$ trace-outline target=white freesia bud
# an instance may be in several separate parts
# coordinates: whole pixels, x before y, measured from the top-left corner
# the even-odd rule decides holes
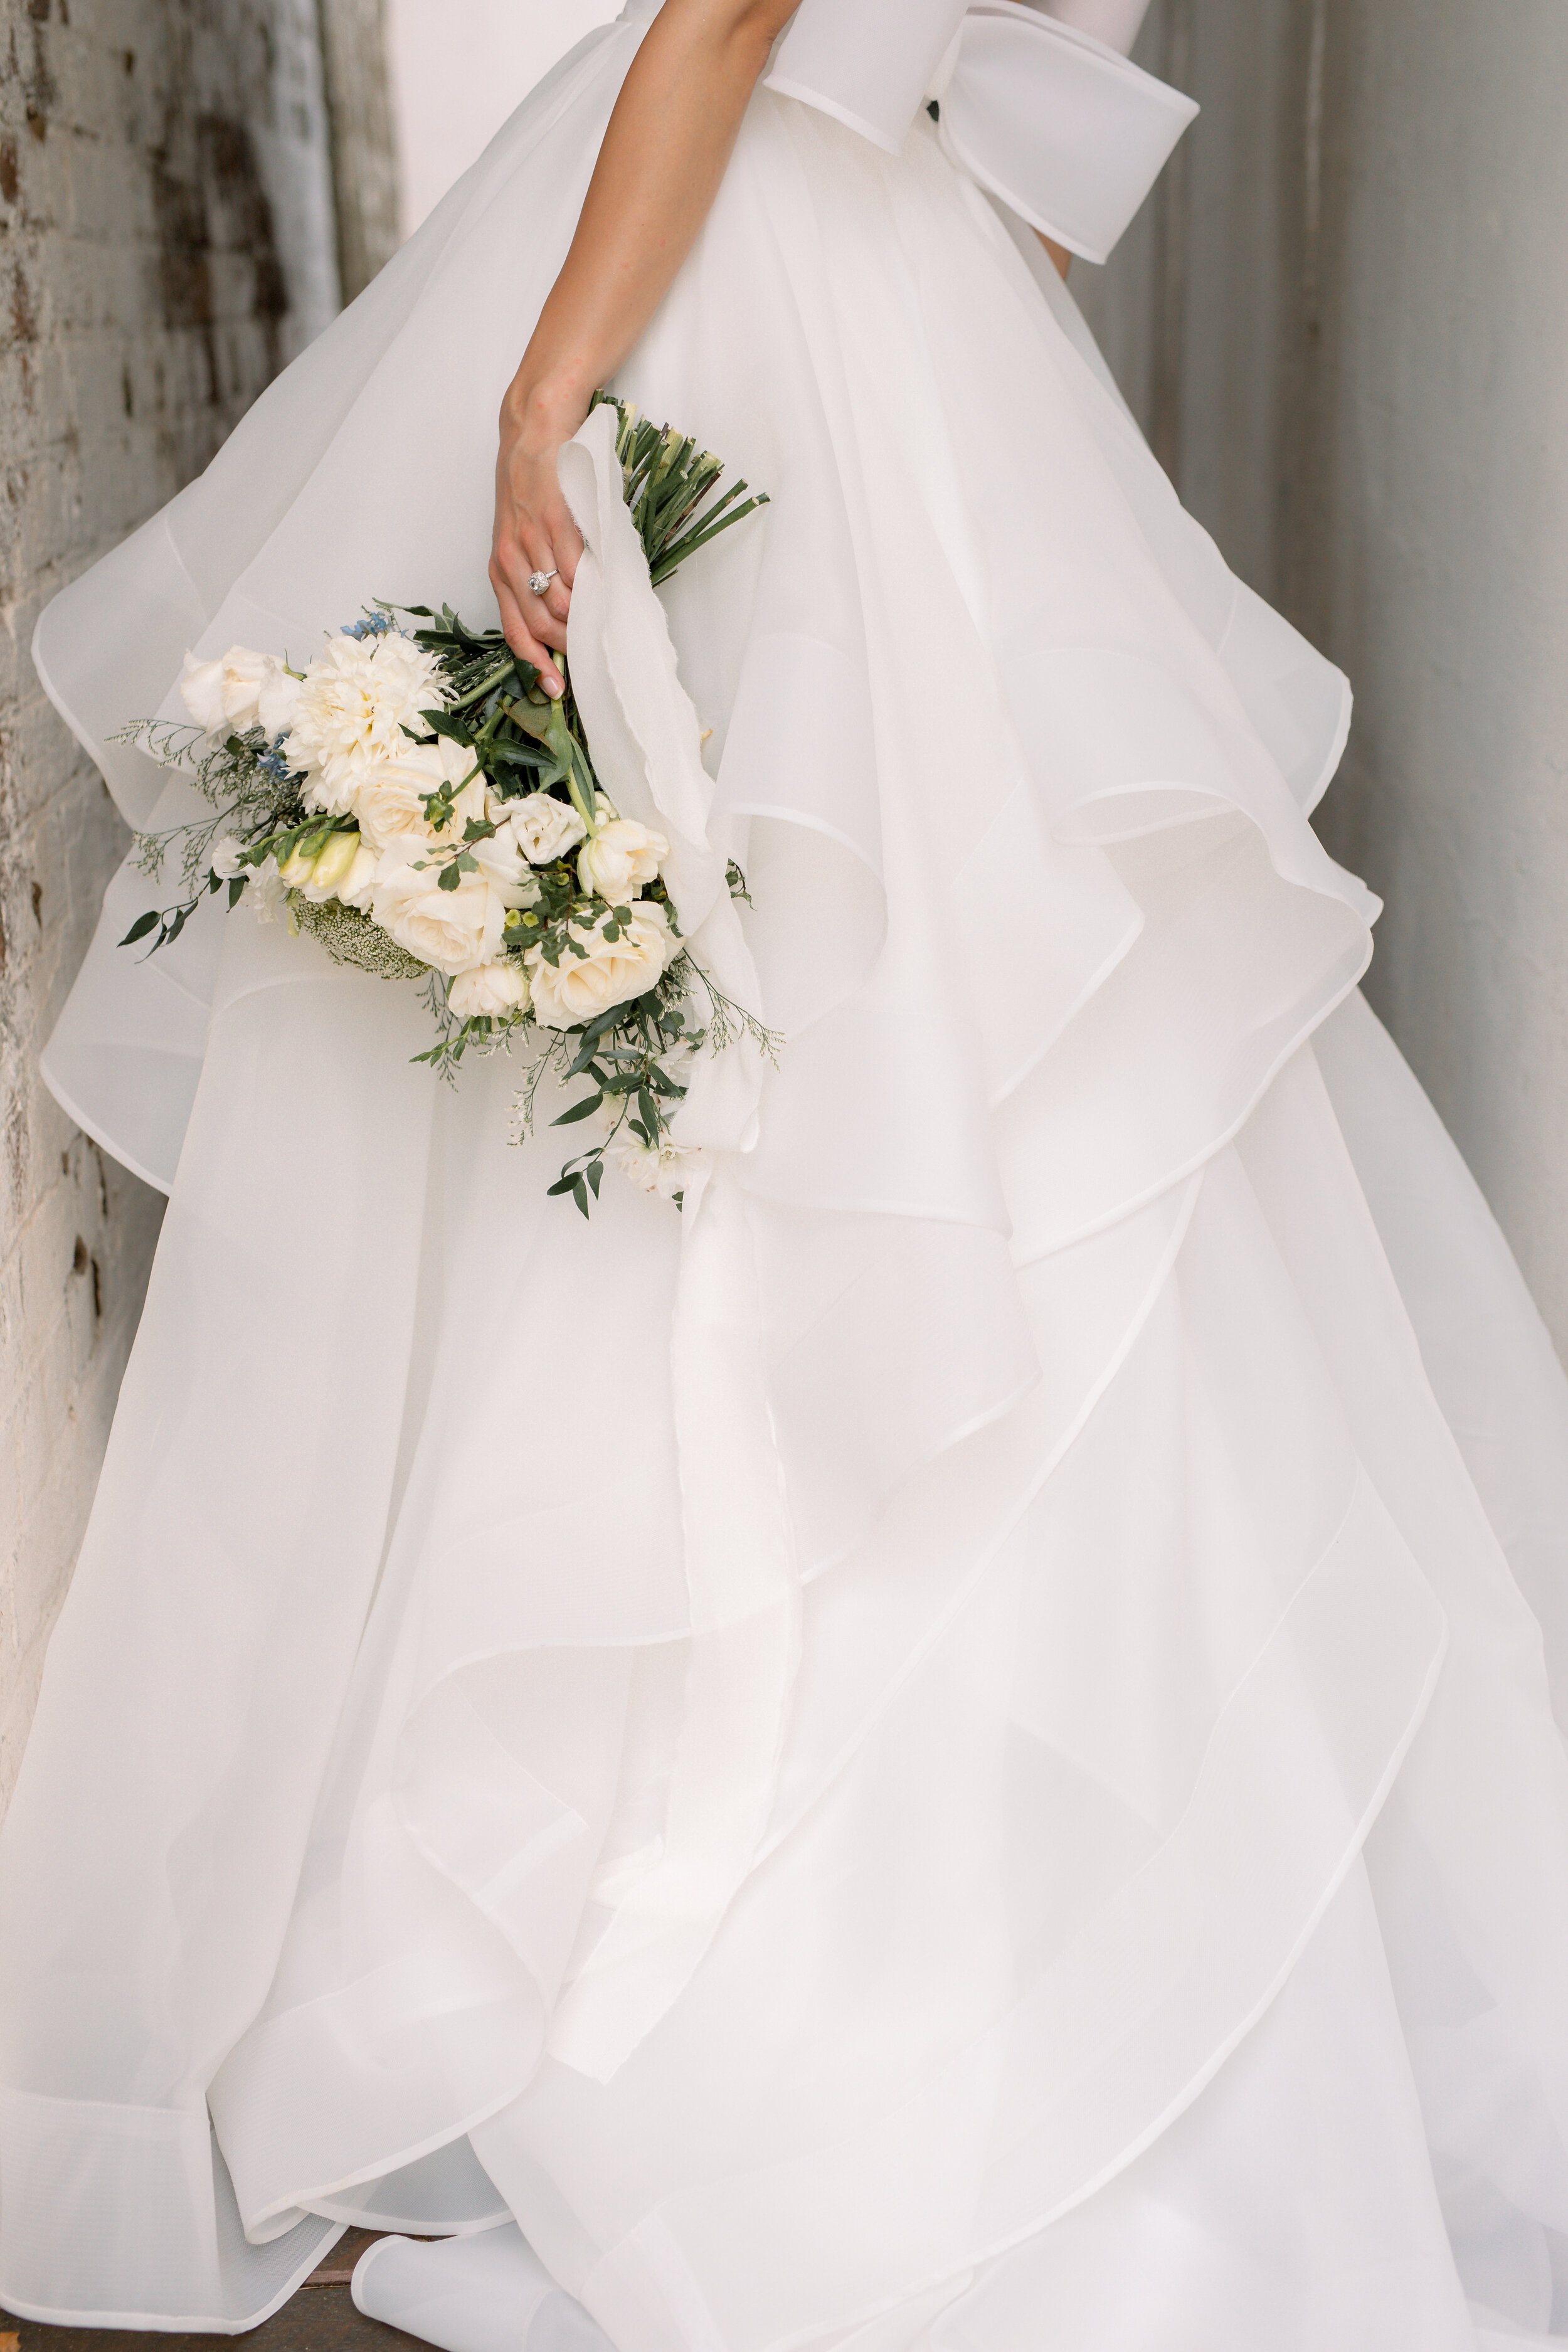
[[[279,868],[279,877],[284,885],[291,888],[302,888],[314,878],[315,855],[302,842],[297,844]]]
[[[355,833],[337,832],[331,835],[313,862],[313,871],[304,887],[307,897],[319,902],[336,897],[360,853],[362,845],[361,836]]]
[[[681,950],[682,941],[671,931],[664,907],[655,900],[639,903],[616,921],[619,936],[612,940],[604,935],[613,918],[607,915],[592,926],[572,926],[572,934],[583,953],[563,950],[557,965],[549,964],[540,948],[531,950],[526,960],[535,1019],[543,1026],[563,1030],[584,1024],[616,1004],[640,996],[654,985]]]
[[[379,858],[362,835],[358,837],[355,857],[347,873],[338,886],[337,896],[345,904],[363,912],[370,912],[375,878],[379,868]]]
[[[185,655],[180,692],[193,720],[211,737],[236,731],[243,733],[257,723],[259,686],[268,664],[267,656],[237,645],[220,658],[200,662],[192,652]]]
[[[543,865],[563,856],[584,839],[587,828],[575,806],[547,793],[538,791],[520,800],[495,803],[491,814],[499,824],[503,822],[515,839],[521,855],[532,865]]]
[[[650,1148],[623,1129],[605,1154],[616,1171],[642,1191],[668,1200],[682,1192],[707,1163],[707,1154],[700,1148],[681,1148],[667,1140]]]
[[[505,957],[457,974],[450,982],[447,993],[448,1007],[458,1018],[502,1017],[524,1008],[529,1001],[529,982],[521,962],[516,957]]]
[[[634,821],[611,815],[584,844],[578,855],[578,877],[584,892],[598,895],[613,905],[627,903],[658,877],[660,861],[669,854],[668,840]]]
[[[494,960],[500,948],[506,908],[482,874],[463,874],[453,890],[439,887],[440,866],[426,843],[409,837],[381,859],[374,880],[371,907],[375,919],[406,951],[427,965],[452,976]],[[430,862],[419,865],[422,851]]]

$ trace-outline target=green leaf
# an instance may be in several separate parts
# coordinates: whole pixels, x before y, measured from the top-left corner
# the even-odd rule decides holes
[[[455,891],[459,886],[461,877],[456,863],[449,863],[444,866],[438,877],[438,888],[448,891]]]
[[[134,944],[148,934],[161,921],[157,910],[149,910],[136,919],[124,938],[119,944],[124,946]]]
[[[552,1121],[552,1125],[558,1126],[576,1123],[591,1116],[600,1108],[604,1098],[602,1093],[596,1093],[591,1097],[585,1097]]]

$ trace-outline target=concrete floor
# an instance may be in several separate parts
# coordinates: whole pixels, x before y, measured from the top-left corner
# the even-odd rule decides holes
[[[407,2352],[416,2340],[362,2315],[353,2307],[347,2281],[357,2259],[372,2241],[371,2233],[352,2231],[333,2248],[316,2274],[274,2317],[243,2337],[146,2333],[129,2337],[124,2331],[49,2326],[14,2318],[0,2310],[0,2352],[128,2352],[169,2347],[169,2352],[214,2352],[243,2343],[248,2352]]]

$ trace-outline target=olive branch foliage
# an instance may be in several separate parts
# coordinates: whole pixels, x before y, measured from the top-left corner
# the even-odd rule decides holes
[[[546,1030],[523,1007],[502,1014],[461,1016],[451,1008],[447,981],[405,950],[366,913],[335,898],[307,898],[293,877],[307,874],[335,835],[358,833],[355,819],[308,808],[305,775],[289,766],[287,734],[271,740],[259,724],[214,743],[198,727],[143,720],[119,735],[184,774],[214,814],[136,838],[137,866],[154,881],[173,866],[183,895],[137,919],[121,945],[171,946],[204,899],[226,888],[231,910],[252,886],[281,901],[291,929],[313,935],[336,961],[386,977],[419,980],[437,1040],[416,1058],[450,1082],[467,1055],[531,1045],[511,1110],[512,1140],[532,1133],[536,1098],[544,1077],[587,1087],[552,1123],[568,1129],[604,1113],[604,1131],[564,1163],[550,1194],[570,1196],[585,1217],[600,1191],[608,1148],[625,1129],[651,1153],[667,1145],[692,1055],[747,1040],[772,1060],[781,1041],[752,1013],[726,996],[684,946],[651,989],[570,1030]],[[500,803],[542,792],[572,803],[591,837],[605,806],[565,663],[565,695],[546,697],[536,667],[511,651],[499,628],[471,629],[451,607],[398,606],[377,600],[345,634],[371,639],[400,626],[437,660],[444,683],[441,706],[420,712],[424,742],[445,737],[465,750]],[[721,461],[601,390],[591,406],[613,405],[626,500],[657,587],[703,546],[768,502],[741,479],[721,492]],[[501,953],[521,956],[535,949],[550,965],[587,954],[583,937],[622,937],[639,901],[616,905],[583,887],[571,854],[531,867],[531,901],[507,911]],[[467,816],[458,835],[456,801],[464,782],[445,782],[422,799],[432,838],[424,861],[446,891],[479,868],[473,851],[499,831],[496,822]],[[672,932],[679,929],[662,879],[643,893],[662,905]],[[750,905],[743,874],[731,862],[729,889]],[[214,863],[220,837],[228,871]]]

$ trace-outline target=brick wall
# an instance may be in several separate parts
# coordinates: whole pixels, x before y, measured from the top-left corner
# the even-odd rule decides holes
[[[0,0],[0,1806],[14,1780],[49,1630],[68,1581],[143,1291],[162,1204],[67,1121],[38,1082],[36,1061],[93,927],[103,882],[125,849],[125,835],[100,781],[42,698],[26,655],[40,604],[199,471],[268,377],[331,316],[337,304],[337,248],[316,0]]]

